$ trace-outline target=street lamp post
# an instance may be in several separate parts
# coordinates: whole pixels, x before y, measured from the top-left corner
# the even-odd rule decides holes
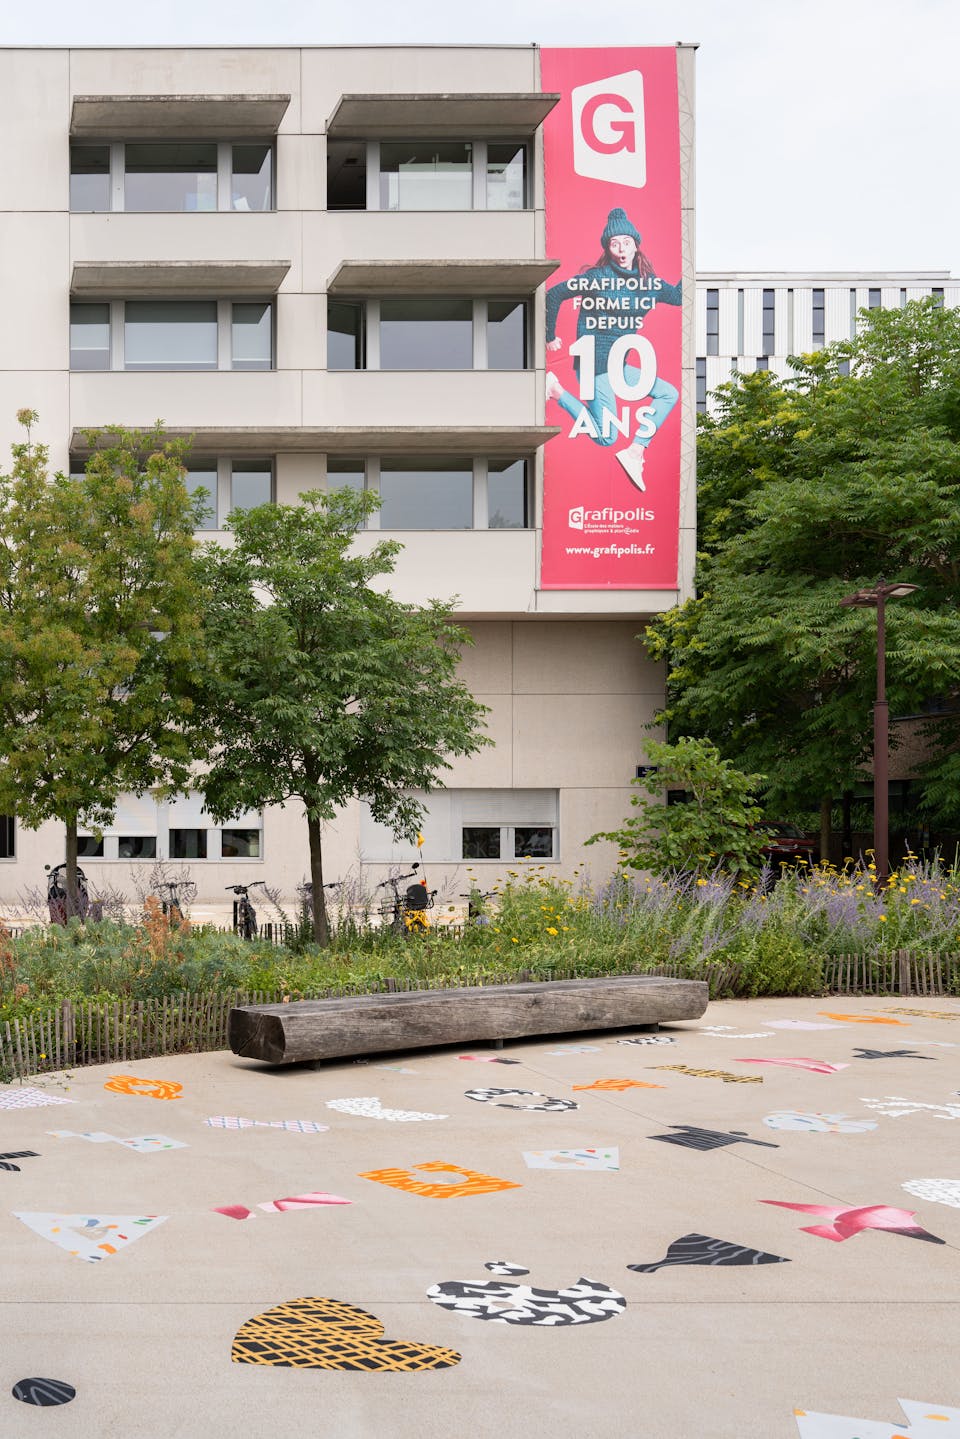
[[[889,719],[885,677],[885,606],[888,599],[904,597],[914,592],[919,587],[911,584],[895,582],[889,584],[882,577],[873,588],[861,590],[840,600],[842,607],[875,608],[877,613],[877,690],[874,708],[874,734],[873,757],[874,779],[874,849],[877,883],[883,883],[889,871],[889,791],[888,787]]]

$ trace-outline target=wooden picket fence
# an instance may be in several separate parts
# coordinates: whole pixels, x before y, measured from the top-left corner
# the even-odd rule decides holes
[[[284,992],[184,992],[160,999],[110,1003],[65,1001],[45,1013],[0,1024],[0,1082],[93,1064],[114,1064],[164,1055],[226,1049],[229,1012],[237,1005],[284,1002]],[[824,962],[822,994],[921,997],[960,996],[960,955],[917,956],[900,951],[882,960],[862,955],[843,955]],[[641,973],[676,978],[702,978],[708,980],[711,998],[738,993],[742,976],[740,965],[706,966],[699,977],[680,964],[644,969]],[[407,992],[423,988],[419,981],[387,978],[382,982],[317,990],[304,998],[334,998],[357,994]],[[458,978],[454,981],[433,980],[434,987],[477,985],[483,981]],[[522,970],[515,976],[518,981],[536,982],[536,975]],[[555,972],[553,979],[577,978],[576,973]]]

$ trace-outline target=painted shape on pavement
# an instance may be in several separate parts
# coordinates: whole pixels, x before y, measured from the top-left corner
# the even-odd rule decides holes
[[[160,1100],[178,1100],[182,1095],[183,1085],[173,1081],[154,1079],[129,1075],[114,1075],[102,1086],[109,1091],[131,1095],[140,1095]]]
[[[707,1037],[727,1040],[732,1039],[736,1040],[753,1039],[773,1036],[771,1031],[758,1032],[712,1033],[707,1032]]]
[[[695,1068],[681,1064],[676,1065],[662,1065],[654,1067],[660,1070],[678,1072],[693,1077],[719,1079],[726,1083],[763,1083],[762,1077],[740,1075],[718,1070]]]
[[[75,1101],[55,1096],[42,1089],[31,1087],[23,1087],[0,1092],[0,1110],[36,1107],[59,1104],[71,1104]]]
[[[960,1209],[960,1179],[921,1178],[904,1182],[901,1187],[916,1197],[932,1202]]]
[[[10,1152],[0,1153],[0,1171],[20,1172],[20,1166],[12,1161],[19,1159],[34,1157],[40,1157],[39,1154],[33,1151],[12,1151]]]
[[[286,1301],[245,1321],[234,1337],[230,1358],[236,1363],[316,1369],[373,1372],[415,1372],[452,1367],[461,1361],[458,1351],[412,1341],[384,1339],[384,1324],[369,1312],[345,1301],[328,1298],[308,1297]]]
[[[88,1132],[77,1132],[65,1130],[47,1132],[52,1136],[62,1139],[69,1138],[81,1139],[93,1143],[114,1143],[138,1153],[152,1153],[158,1151],[190,1147],[183,1142],[161,1135],[144,1135],[125,1138],[115,1136],[107,1132],[98,1131]]]
[[[551,1290],[489,1281],[445,1281],[431,1286],[426,1292],[431,1301],[443,1308],[471,1318],[513,1325],[557,1328],[605,1321],[618,1317],[626,1308],[626,1297],[608,1286],[583,1277],[567,1288]]]
[[[828,1019],[849,1023],[861,1023],[895,1025],[905,1026],[904,1021],[875,1014],[855,1014],[820,1011],[819,1013]]]
[[[739,1143],[743,1143],[759,1147],[781,1147],[770,1142],[750,1139],[745,1132],[737,1131],[726,1132],[716,1131],[689,1125],[671,1125],[675,1133],[647,1136],[648,1138],[675,1145],[701,1151],[716,1149]]]
[[[528,1274],[530,1272],[527,1267],[503,1260],[485,1262],[484,1266],[487,1270],[498,1275],[510,1277],[516,1277]]]
[[[607,1079],[599,1079],[590,1084],[572,1085],[573,1090],[577,1091],[592,1090],[619,1092],[635,1087],[647,1089],[662,1089],[666,1086],[624,1078],[609,1078]]]
[[[786,1067],[800,1068],[814,1073],[831,1074],[849,1067],[848,1063],[840,1063],[836,1064],[805,1057],[785,1058],[769,1058],[751,1057],[734,1059],[734,1062],[749,1064],[769,1064]]]
[[[72,1256],[87,1262],[96,1263],[116,1254],[165,1222],[167,1216],[93,1215],[32,1212],[15,1212],[15,1216],[36,1234],[63,1249]]]
[[[69,1403],[76,1395],[76,1388],[65,1381],[41,1377],[20,1379],[13,1387],[11,1392],[14,1398],[24,1403],[40,1407],[53,1407]]]
[[[912,1016],[945,1020],[951,1021],[960,1020],[960,1011],[934,1011],[915,1008],[895,1007],[885,1012],[889,1014],[904,1014]]]
[[[335,1205],[350,1205],[352,1201],[343,1197],[324,1192],[311,1192],[304,1194],[292,1196],[259,1203],[257,1207],[266,1212],[283,1212]]]
[[[329,1126],[310,1120],[295,1120],[263,1121],[234,1116],[214,1116],[206,1119],[205,1124],[210,1127],[226,1129],[231,1131],[263,1127],[307,1134],[315,1134],[329,1131]]]
[[[386,1070],[399,1073],[406,1075],[414,1075],[419,1072],[404,1066],[400,1066],[381,1064],[371,1066],[381,1070]]]
[[[564,1046],[547,1053],[551,1056],[561,1056],[571,1054],[576,1054],[597,1052],[601,1052],[601,1046],[586,1045]]]
[[[653,1273],[664,1267],[689,1265],[706,1266],[752,1266],[790,1262],[787,1258],[696,1233],[689,1233],[670,1243],[665,1257],[657,1262],[627,1265],[628,1269],[640,1273]]]
[[[899,1117],[915,1113],[928,1111],[933,1113],[933,1117],[941,1119],[960,1119],[960,1104],[949,1103],[945,1104],[931,1104],[915,1101],[899,1096],[887,1096],[878,1098],[869,1098],[861,1097],[861,1102],[887,1117]]]
[[[486,1088],[465,1091],[465,1097],[474,1101],[510,1109],[543,1112],[561,1112],[579,1109],[579,1105],[575,1101],[547,1096],[539,1092],[524,1089]],[[539,1101],[531,1104],[521,1104],[510,1102],[513,1097],[529,1097]]]
[[[947,1407],[930,1402],[898,1399],[898,1403],[907,1419],[907,1425],[891,1424],[799,1409],[794,1410],[800,1439],[949,1439],[960,1434],[960,1408]]]
[[[771,1028],[787,1030],[808,1031],[821,1031],[842,1029],[850,1026],[845,1024],[831,1023],[819,1023],[811,1021],[796,1019],[767,1021]]]
[[[630,1038],[617,1040],[618,1044],[639,1046],[644,1045],[657,1045],[672,1044],[677,1041],[671,1036],[655,1035],[643,1035]]]
[[[449,1115],[402,1110],[383,1107],[378,1096],[366,1096],[340,1099],[326,1102],[326,1106],[338,1112],[360,1117],[398,1122],[410,1122],[440,1120],[447,1119]]]
[[[410,1169],[386,1168],[360,1173],[359,1177],[423,1197],[438,1199],[479,1196],[521,1187],[518,1183],[441,1161],[432,1161],[413,1165]],[[458,1183],[430,1182],[419,1177],[414,1171],[445,1173],[461,1175],[463,1179]]]
[[[764,1117],[763,1123],[774,1130],[817,1133],[862,1133],[875,1130],[878,1126],[875,1121],[851,1119],[844,1114],[831,1114],[788,1110],[775,1112]]]
[[[459,1060],[502,1064],[509,1065],[516,1065],[521,1063],[521,1061],[506,1058],[498,1056],[472,1055],[458,1055]]]
[[[933,1057],[919,1055],[913,1050],[903,1049],[886,1051],[875,1049],[855,1047],[853,1052],[855,1058],[870,1060],[889,1058],[911,1058],[931,1062],[935,1062]]]
[[[617,1171],[620,1167],[618,1146],[571,1149],[552,1149],[523,1152],[523,1157],[528,1169],[544,1169],[602,1171]]]
[[[835,1242],[843,1242],[866,1230],[872,1229],[889,1232],[938,1244],[945,1244],[944,1240],[934,1236],[916,1222],[916,1212],[888,1206],[839,1207],[791,1203],[783,1201],[760,1200],[762,1203],[785,1208],[801,1213],[823,1216],[832,1222],[819,1225],[801,1226],[803,1231]]]

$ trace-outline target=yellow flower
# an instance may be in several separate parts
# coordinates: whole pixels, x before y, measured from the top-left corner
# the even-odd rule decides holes
[[[549,934],[553,936],[558,936],[558,931],[555,927],[549,926],[546,931]]]
[[[887,922],[887,918],[883,913],[878,916],[880,922],[884,923]]]
[[[698,878],[696,882],[698,886],[704,886],[707,884],[707,880],[703,878]]]
[[[910,905],[917,905],[921,902],[918,898],[914,897],[909,900]]]
[[[519,944],[519,940],[515,937],[511,937],[511,942],[515,944]]]

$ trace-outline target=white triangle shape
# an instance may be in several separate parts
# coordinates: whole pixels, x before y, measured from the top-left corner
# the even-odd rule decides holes
[[[99,1215],[68,1214],[14,1211],[14,1215],[37,1234],[67,1251],[72,1256],[87,1262],[96,1263],[112,1256],[164,1222],[167,1216]]]

